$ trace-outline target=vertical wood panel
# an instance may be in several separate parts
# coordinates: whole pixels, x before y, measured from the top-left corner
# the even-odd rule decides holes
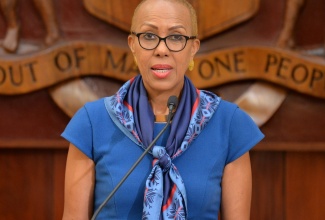
[[[251,220],[285,220],[284,199],[284,156],[285,154],[281,152],[271,152],[251,151],[251,157],[253,180],[252,204],[251,213]]]
[[[11,220],[24,219],[50,219],[53,215],[53,200],[52,196],[53,182],[53,174],[52,170],[53,162],[51,153],[46,151],[30,150],[1,150],[0,155],[0,195],[0,211],[1,219]]]
[[[55,151],[54,156],[54,168],[53,166],[54,172],[54,188],[53,192],[54,208],[54,214],[53,219],[56,220],[60,220],[62,219],[64,203],[64,182],[65,170],[67,155],[67,150],[61,150],[59,151]]]
[[[324,220],[325,218],[325,153],[321,152],[307,153],[309,152],[296,153],[292,152],[287,155],[286,181],[287,183],[286,187],[287,197],[286,201],[287,211],[287,220]]]

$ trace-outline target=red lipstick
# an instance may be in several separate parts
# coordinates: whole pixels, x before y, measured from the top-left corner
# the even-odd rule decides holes
[[[172,66],[171,66],[167,64],[156,64],[151,67],[153,74],[157,77],[163,79],[161,78],[166,78],[170,73],[172,69]]]

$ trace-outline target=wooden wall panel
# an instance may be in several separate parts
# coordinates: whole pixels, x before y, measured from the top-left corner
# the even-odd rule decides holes
[[[251,213],[251,220],[285,220],[284,212],[285,214],[284,199],[284,177],[285,153],[281,152],[269,152],[251,151],[251,157],[253,180],[252,204]]]
[[[47,90],[42,90],[30,94],[11,96],[0,95],[0,148],[2,144],[5,148],[6,142],[14,140],[18,142],[27,140],[31,141],[54,140],[61,140],[60,135],[70,118],[54,103]],[[32,148],[34,146],[28,146]],[[48,146],[47,144],[43,146]]]
[[[12,150],[8,149],[0,149],[0,218],[7,220],[27,219],[34,220],[40,219],[55,220],[62,219],[63,205],[63,177],[67,150],[48,150],[16,149]]]
[[[62,218],[64,203],[64,183],[65,169],[67,154],[68,150],[55,150],[53,151],[54,157],[54,161],[53,172],[54,176],[53,195],[53,199],[54,207],[53,205],[54,210],[53,219],[56,220],[61,220]]]
[[[10,150],[1,150],[0,156],[1,178],[0,186],[1,192],[1,203],[0,208],[1,218],[8,220],[25,219],[47,219],[49,215],[53,214],[52,210],[53,204],[51,198],[51,190],[53,187],[53,173],[51,172],[53,164],[53,157],[49,152],[45,152],[25,150],[16,151]]]
[[[302,153],[296,152],[288,152],[286,159],[286,174],[285,178],[286,186],[285,190],[286,194],[286,199],[285,201],[287,209],[286,215],[288,220],[321,220],[325,219],[325,156],[325,152]]]
[[[322,207],[325,202],[325,152],[288,152],[276,151],[278,152],[253,150],[251,155],[253,178],[253,187],[251,220],[274,220],[297,220],[301,219],[316,220],[324,219],[325,215],[325,211]],[[0,214],[3,219],[49,219],[58,220],[62,218],[63,208],[63,199],[64,173],[67,149],[16,149],[12,150],[4,149],[0,149]]]

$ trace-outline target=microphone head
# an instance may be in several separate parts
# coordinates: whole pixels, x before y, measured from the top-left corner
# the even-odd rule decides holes
[[[169,110],[172,110],[176,109],[176,108],[178,104],[178,98],[175,96],[170,96],[168,100],[167,107],[168,105]]]

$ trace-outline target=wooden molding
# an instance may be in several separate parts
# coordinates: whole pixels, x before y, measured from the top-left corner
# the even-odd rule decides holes
[[[0,149],[67,149],[67,148],[69,144],[66,140],[61,140],[41,139],[0,139]]]
[[[66,140],[62,140],[58,139],[59,140],[45,139],[0,139],[0,149],[38,149],[42,150],[49,149],[56,149],[60,150],[60,149],[64,150],[68,148],[69,144]],[[322,152],[325,151],[325,142],[294,142],[296,141],[290,142],[265,142],[263,141],[251,150],[256,151],[300,151],[307,152],[314,151],[318,151]]]

